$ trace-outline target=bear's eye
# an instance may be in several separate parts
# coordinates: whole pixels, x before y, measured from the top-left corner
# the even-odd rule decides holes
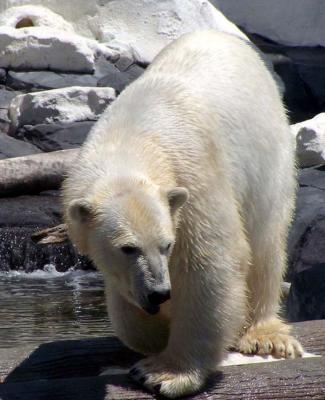
[[[132,246],[126,245],[128,246],[122,246],[121,249],[122,252],[127,255],[134,255],[140,252],[140,249],[138,247]]]
[[[162,254],[166,254],[170,251],[172,244],[170,241],[169,243],[165,245],[165,246],[161,248],[161,252]]]

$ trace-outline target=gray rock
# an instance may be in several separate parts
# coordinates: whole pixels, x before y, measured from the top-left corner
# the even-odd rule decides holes
[[[8,109],[13,98],[22,93],[18,91],[2,90],[0,90],[0,109]]]
[[[75,87],[56,89],[40,92],[35,92],[17,96],[10,104],[9,113],[13,127],[16,128],[26,125],[35,125],[45,123],[49,124],[54,123],[72,123],[78,121],[97,120],[106,107],[115,99],[115,89],[108,87],[104,88],[75,86]]]
[[[11,137],[6,134],[0,133],[0,159],[4,159],[9,158],[29,155],[39,153],[42,151],[31,144]]]
[[[8,110],[6,109],[1,109],[0,107],[0,134],[6,134],[9,132],[11,123],[8,117]]]
[[[115,64],[116,67],[122,72],[126,71],[134,62],[134,61],[132,58],[124,56],[121,56],[117,62]]]
[[[325,103],[325,89],[324,85],[325,71],[324,58],[321,62],[313,65],[309,65],[305,63],[301,63],[297,68],[300,75],[302,79],[305,83],[310,89],[314,97],[318,102],[320,107],[324,107]]]
[[[288,0],[284,1],[278,0],[273,1],[265,0],[211,0],[212,3],[232,21],[238,25],[244,28],[249,32],[256,33],[262,36],[277,42],[292,46],[323,46],[324,42],[323,37],[323,28],[325,23],[324,4],[322,0]]]
[[[144,72],[144,68],[143,68],[136,64],[134,64],[127,68],[125,72],[127,75],[130,81],[132,81],[136,79]]]
[[[80,149],[71,149],[67,150],[54,151],[49,153],[42,153],[0,160],[0,197],[12,196],[16,195],[40,193],[40,191],[57,189],[61,187],[62,182],[67,170],[72,164],[74,160],[78,155]]]
[[[49,196],[43,195],[41,196],[25,196],[10,198],[4,198],[0,199],[0,266],[1,270],[19,269],[29,272],[37,269],[41,269],[47,264],[54,264],[59,271],[65,271],[74,266],[84,269],[92,268],[90,262],[85,258],[78,255],[75,249],[70,242],[44,245],[39,245],[33,242],[31,235],[40,229],[60,224],[62,216],[60,196]]]
[[[288,297],[286,303],[287,317],[291,322],[319,319],[325,319],[325,263],[311,265],[304,270],[294,275]]]
[[[93,74],[69,73],[62,73],[51,71],[30,71],[26,72],[8,71],[6,85],[11,88],[16,90],[35,91],[39,89],[55,89],[73,86],[84,86],[86,87],[97,86],[97,82],[103,77],[112,73],[112,71],[119,72],[111,61],[107,60],[104,56],[101,56],[96,59]],[[132,65],[133,61],[123,55],[119,61],[119,65],[126,67]],[[116,88],[112,85],[106,85],[108,86]]]
[[[1,68],[0,69],[0,84],[4,84],[6,80],[6,77],[7,73],[5,69]]]
[[[325,170],[322,168],[311,168],[300,171],[300,186],[297,197],[295,218],[291,228],[288,244],[289,256],[289,268],[288,277],[291,281],[294,275],[304,270],[308,266],[325,262]]]
[[[111,69],[111,71],[107,72],[105,76],[98,81],[98,86],[101,87],[114,87],[117,92],[119,93],[127,86],[130,81],[128,76],[120,71],[114,66],[112,64]]]
[[[286,316],[292,321],[300,321],[308,319],[314,319],[325,318],[325,201],[325,167],[319,168],[309,168],[301,170],[299,178],[300,187],[298,192],[295,218],[290,232],[288,244],[289,256],[289,267],[287,279],[292,283],[286,305]]]
[[[123,49],[127,48],[137,62],[150,63],[160,50],[173,40],[185,33],[200,29],[214,29],[231,33],[244,39],[248,39],[237,27],[228,20],[206,0],[166,0],[162,1],[152,0],[125,0],[121,1],[101,1],[87,21],[88,28],[95,34],[99,41],[108,43],[108,45]]]
[[[18,129],[15,133],[15,137],[30,143],[45,152],[68,149],[79,147],[85,140],[94,122],[90,121],[85,121],[83,122],[78,122],[71,124],[41,124],[33,126],[31,125],[26,125]]]
[[[102,56],[98,57],[100,58],[96,58],[94,75],[97,80],[101,79],[103,77],[111,72],[116,70],[117,63],[120,59],[121,57],[114,63],[111,61]],[[123,59],[125,57],[123,56],[122,56]]]
[[[21,196],[4,198],[0,198],[0,228],[9,227],[16,227],[20,228],[25,227],[35,227],[44,228],[57,225],[61,223],[62,214],[60,201],[61,197],[58,191],[54,191],[51,195],[29,196]],[[56,196],[52,194],[55,192]]]
[[[58,32],[57,30],[43,27],[35,27],[20,29],[2,26],[0,29],[0,67],[4,68],[25,70],[34,69],[49,69],[61,71],[93,72],[94,68],[94,50],[89,44],[87,39],[69,32]]]
[[[288,110],[291,122],[294,123],[306,120],[323,111],[324,106],[323,87],[325,55],[325,50],[321,47],[291,47],[271,42],[257,35],[250,35],[250,38],[262,52],[267,54],[273,61],[274,69],[281,78],[285,85],[284,99]],[[310,68],[316,73],[311,76],[315,81],[308,80],[308,71]]]
[[[119,94],[123,89],[130,83],[137,78],[143,73],[144,69],[136,64],[132,64],[128,67],[126,67],[127,63],[125,63],[124,66],[126,69],[122,72],[116,67],[112,65],[111,70],[102,78],[98,82],[98,86],[106,87],[107,86],[114,87]],[[123,68],[123,63],[122,66]]]
[[[2,89],[4,90],[0,90],[0,133],[8,133],[10,129],[10,120],[8,116],[8,110],[11,102],[14,97],[15,97],[22,92],[9,91],[7,90]]]
[[[299,183],[300,187],[311,187],[320,189],[325,191],[325,166],[317,166],[319,167],[307,168],[301,169],[299,172]]]
[[[62,16],[52,11],[47,7],[36,5],[23,5],[11,7],[10,0],[7,4],[6,10],[0,14],[0,26],[5,26],[20,29],[28,27],[40,27],[56,29],[61,32],[65,32],[69,34],[74,34],[75,32],[73,26],[62,18]]]
[[[97,79],[92,75],[88,74],[58,73],[50,71],[38,71],[22,72],[8,71],[7,81],[6,82],[7,86],[17,90],[27,90],[50,89],[62,88],[72,86],[97,86]]]
[[[292,123],[308,119],[312,117],[320,109],[317,100],[316,100],[299,73],[297,65],[287,55],[279,54],[269,54],[269,58],[271,59],[275,71],[282,80],[284,84],[284,90],[283,99],[289,114],[289,118]]]
[[[319,107],[323,108],[325,101],[325,94],[324,83],[325,69],[324,65],[325,61],[325,51],[323,47],[306,47],[300,48],[293,47],[287,49],[287,54],[293,61],[302,80],[317,102]]]

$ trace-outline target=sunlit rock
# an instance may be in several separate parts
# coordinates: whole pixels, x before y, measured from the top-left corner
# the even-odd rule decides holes
[[[17,96],[12,100],[9,110],[9,114],[13,127],[16,128],[25,125],[33,125],[45,123],[71,123],[77,121],[97,120],[106,107],[115,99],[115,91],[113,88],[85,87],[73,86],[68,88],[56,89],[40,92],[34,92]]]

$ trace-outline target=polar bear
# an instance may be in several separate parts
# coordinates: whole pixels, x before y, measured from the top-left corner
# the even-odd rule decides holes
[[[227,348],[232,347],[244,353],[272,354],[277,357],[293,358],[302,355],[302,347],[289,333],[289,327],[278,318],[280,286],[286,263],[286,242],[295,196],[295,171],[292,140],[285,112],[275,83],[254,46],[232,35],[209,30],[184,35],[163,50],[143,75],[128,87],[101,117],[92,130],[64,184],[65,216],[70,236],[81,252],[89,255],[104,275],[109,315],[116,333],[127,346],[148,356],[132,367],[131,375],[147,388],[171,398],[190,394],[200,389],[211,372],[215,371]]]

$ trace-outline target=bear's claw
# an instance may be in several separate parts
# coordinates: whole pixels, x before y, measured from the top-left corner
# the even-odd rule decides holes
[[[239,341],[238,350],[243,353],[250,354],[255,354],[264,355],[271,354],[275,357],[280,358],[295,358],[303,356],[303,349],[299,342],[294,338],[290,335],[278,333],[279,334],[272,334],[256,335],[248,334],[243,336]]]

